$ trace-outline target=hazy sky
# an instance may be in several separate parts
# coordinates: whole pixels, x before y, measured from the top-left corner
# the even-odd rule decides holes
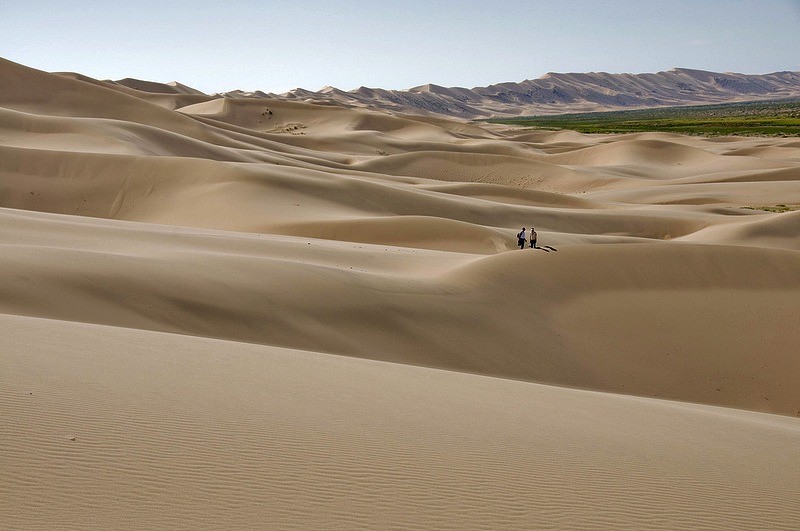
[[[755,73],[800,69],[800,0],[636,0],[510,0],[284,1],[118,0],[0,0],[0,56],[45,71],[73,71],[101,79],[137,78],[163,82],[176,80],[209,93],[237,89],[281,92],[298,86],[313,90],[329,84],[347,90],[362,86],[403,89],[430,82],[441,85],[472,87],[539,77],[548,72],[656,72],[676,67]]]

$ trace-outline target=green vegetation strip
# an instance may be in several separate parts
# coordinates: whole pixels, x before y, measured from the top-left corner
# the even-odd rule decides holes
[[[540,116],[490,119],[485,121],[493,123],[519,125],[536,129],[562,130],[567,129],[587,133],[621,133],[657,131],[706,136],[744,135],[751,136],[800,136],[800,100],[786,100],[782,101],[733,103],[729,104],[661,108]]]
[[[779,213],[800,210],[800,205],[788,206],[784,204],[779,204],[774,206],[746,206],[741,208],[752,210],[760,210],[768,212]]]

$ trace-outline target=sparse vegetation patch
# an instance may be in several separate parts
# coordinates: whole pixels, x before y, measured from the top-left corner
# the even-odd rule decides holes
[[[793,205],[780,204],[773,206],[745,206],[741,208],[752,210],[760,210],[768,212],[779,213],[800,210],[800,205]]]
[[[523,126],[535,129],[556,130],[568,129],[584,133],[624,133],[654,131],[706,136],[725,136],[732,135],[755,136],[800,136],[800,100],[782,100],[766,102],[750,102],[709,105],[570,114],[489,119],[488,122]]]

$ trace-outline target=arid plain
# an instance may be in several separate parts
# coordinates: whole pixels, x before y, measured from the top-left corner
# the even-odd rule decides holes
[[[48,74],[0,59],[0,526],[15,528],[633,528],[798,529],[800,521],[800,210],[800,138],[699,137],[658,133],[603,135],[521,130],[327,104],[259,98],[215,98],[181,86],[152,83],[147,92],[74,74]],[[515,233],[535,225],[542,249],[517,249]],[[761,209],[786,204],[786,213]]]

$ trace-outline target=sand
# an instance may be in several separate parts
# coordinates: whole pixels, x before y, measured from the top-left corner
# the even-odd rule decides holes
[[[701,138],[666,134],[600,135],[526,131],[298,101],[207,96],[177,84],[97,81],[75,74],[49,74],[0,59],[0,412],[0,526],[14,528],[710,528],[793,529],[800,526],[800,346],[800,211],[768,212],[760,207],[800,206],[800,143],[794,138]],[[517,250],[515,233],[534,224],[541,248]]]

